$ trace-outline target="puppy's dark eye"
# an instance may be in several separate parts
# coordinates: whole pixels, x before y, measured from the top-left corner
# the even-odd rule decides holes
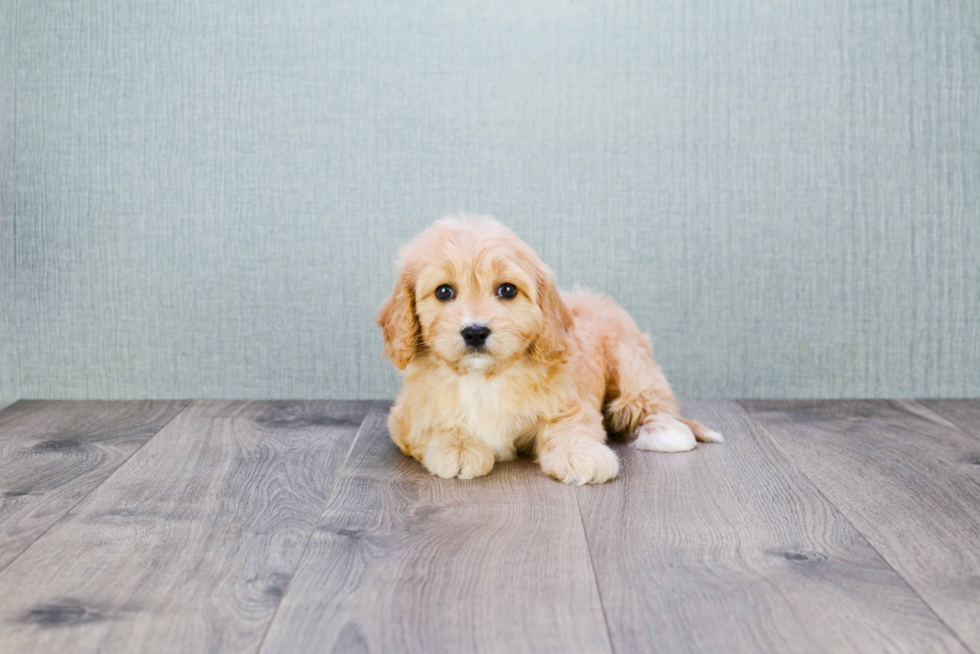
[[[444,284],[439,286],[435,292],[435,297],[441,301],[447,301],[453,299],[455,296],[455,291],[452,286]]]
[[[498,287],[497,292],[498,297],[505,299],[511,299],[515,297],[518,293],[518,289],[512,284],[508,283],[504,283]]]

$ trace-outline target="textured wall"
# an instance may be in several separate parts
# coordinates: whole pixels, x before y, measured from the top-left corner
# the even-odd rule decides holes
[[[398,382],[370,319],[389,289],[396,246],[444,211],[493,212],[539,250],[567,287],[576,282],[612,293],[653,336],[659,360],[681,394],[689,397],[980,396],[980,3],[970,0],[857,1],[680,0],[605,3],[501,1],[382,3],[369,1],[7,0],[0,4],[0,169],[2,173],[0,402],[20,397],[391,397]]]

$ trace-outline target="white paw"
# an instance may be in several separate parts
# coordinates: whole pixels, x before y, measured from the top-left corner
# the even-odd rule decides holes
[[[589,439],[575,444],[541,452],[540,463],[543,471],[564,483],[577,485],[603,483],[616,477],[619,470],[619,464],[617,456],[610,448],[596,441]]]
[[[493,453],[487,448],[473,447],[454,440],[447,441],[440,439],[433,439],[426,447],[423,455],[422,462],[425,468],[434,475],[444,478],[458,477],[462,479],[470,479],[488,474],[492,470],[494,463]]]
[[[661,419],[648,422],[639,427],[638,436],[635,442],[635,447],[640,450],[663,452],[680,452],[692,450],[696,445],[696,440],[694,434],[688,426],[673,418],[668,416]]]

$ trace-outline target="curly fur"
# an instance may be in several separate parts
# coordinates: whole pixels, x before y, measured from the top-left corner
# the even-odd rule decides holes
[[[388,417],[389,435],[405,454],[415,457],[434,475],[467,478],[488,474],[496,461],[508,460],[521,451],[533,452],[545,472],[566,483],[602,483],[618,475],[618,459],[606,443],[608,435],[635,439],[637,449],[680,452],[695,447],[695,441],[722,441],[721,435],[682,417],[668,382],[651,356],[650,340],[612,299],[587,291],[565,294],[558,292],[553,273],[522,240],[489,216],[449,217],[436,222],[402,249],[394,290],[378,312],[377,322],[384,332],[385,354],[403,372],[404,386]],[[468,348],[460,330],[475,324],[488,326],[490,334],[483,349]],[[504,282],[515,285],[519,293],[512,299],[499,298],[497,290]],[[456,291],[452,300],[438,300],[434,290],[448,284]]]

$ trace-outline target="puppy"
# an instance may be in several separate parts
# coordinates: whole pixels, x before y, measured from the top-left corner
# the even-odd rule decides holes
[[[378,313],[377,322],[383,331],[386,356],[403,372],[404,388],[390,411],[387,428],[398,447],[439,477],[468,479],[488,474],[496,461],[512,460],[518,452],[533,452],[544,472],[567,484],[603,483],[618,475],[617,455],[606,445],[607,435],[636,438],[636,448],[669,453],[694,449],[695,441],[720,442],[723,436],[681,416],[669,384],[651,356],[650,340],[612,300],[591,292],[560,294],[551,271],[522,240],[491,217],[446,218],[436,222],[401,250],[395,288]]]

